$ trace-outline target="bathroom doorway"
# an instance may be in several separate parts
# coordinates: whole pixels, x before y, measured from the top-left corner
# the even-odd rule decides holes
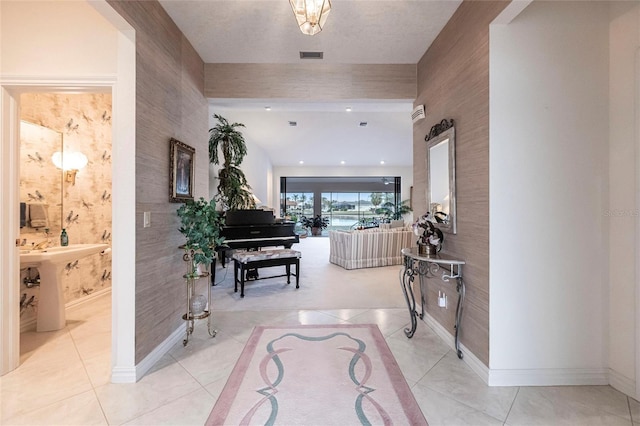
[[[112,273],[110,278],[112,285],[112,344],[110,369],[113,381],[126,382],[135,382],[134,347],[133,332],[129,318],[133,317],[135,299],[131,293],[135,287],[123,285],[127,282],[131,282],[135,267],[132,263],[135,237],[131,231],[135,225],[135,187],[129,183],[134,180],[135,144],[131,142],[135,133],[135,115],[132,107],[135,103],[135,91],[114,98],[113,115],[119,110],[129,112],[113,122],[113,146],[111,165],[112,170],[122,169],[121,173],[113,173],[111,201],[111,213],[113,218],[112,241]],[[2,138],[2,178],[0,182],[5,202],[0,213],[0,226],[3,274],[0,289],[2,332],[0,345],[2,356],[0,374],[4,374],[18,367],[20,342],[20,308],[21,288],[18,247],[19,243],[19,181],[20,161],[19,154],[20,98],[23,93],[105,93],[114,94],[118,91],[114,82],[109,83],[88,81],[71,82],[67,81],[62,85],[3,85],[0,94],[3,121],[0,130]],[[97,154],[101,161],[103,151]],[[75,213],[69,220],[75,219]]]
[[[35,92],[23,93],[20,97],[20,252],[60,245],[60,236],[63,229],[69,244],[111,244],[112,228],[111,200],[112,196],[112,96],[108,91],[77,93],[53,93]],[[87,304],[97,297],[111,293],[111,248],[102,253],[73,260],[66,264],[61,279],[64,301],[67,307]],[[48,302],[40,298],[41,277],[37,268],[20,266],[20,332],[30,331],[34,328],[39,304]],[[77,164],[70,164],[71,160],[83,160]]]
[[[118,173],[113,173],[112,190],[112,307],[111,382],[134,382],[136,378],[135,353],[135,184],[136,90],[136,36],[134,28],[104,0],[87,2],[74,2],[62,4],[42,4],[35,15],[31,6],[17,2],[2,4],[3,19],[16,24],[2,26],[2,37],[16,41],[3,50],[3,61],[0,70],[0,189],[3,195],[3,202],[0,206],[0,266],[3,272],[0,278],[0,375],[10,372],[19,365],[20,326],[19,303],[20,299],[19,230],[19,115],[21,94],[31,92],[77,93],[103,91],[113,94],[113,144],[112,167]],[[57,42],[64,35],[67,43]],[[58,23],[51,27],[52,19]]]

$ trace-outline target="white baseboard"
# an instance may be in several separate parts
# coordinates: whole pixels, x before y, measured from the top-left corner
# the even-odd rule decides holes
[[[459,346],[463,356],[462,360],[486,383],[488,382],[488,376],[489,370],[487,366],[462,344],[460,342]],[[430,315],[425,311],[424,321],[429,327],[433,329],[438,336],[441,337],[450,348],[455,351],[455,337]]]
[[[111,373],[111,383],[135,383],[141,378],[178,342],[184,338],[185,329],[184,325],[180,325],[175,331],[138,364],[132,367],[113,367]],[[111,287],[94,292],[82,298],[70,302],[65,305],[65,310],[86,304],[101,296],[111,293]],[[31,320],[21,323],[21,332],[35,330],[37,322],[36,317]]]
[[[132,367],[113,367],[111,374],[111,383],[134,383],[141,379],[175,344],[184,338],[185,329],[184,325],[181,325],[166,339],[159,345],[138,364]]]
[[[113,367],[111,373],[111,383],[136,383],[136,367]]]
[[[625,394],[634,398],[636,394],[636,384],[635,380],[629,378],[612,369],[609,369],[609,382],[612,387]]]
[[[487,384],[490,386],[545,386],[590,385],[609,385],[609,377],[607,369],[588,369],[584,368],[574,369],[566,368],[568,369],[539,369],[489,370],[489,379]]]
[[[65,309],[69,309],[86,303],[104,295],[111,293],[111,286],[94,292],[81,298],[77,299],[65,304]]]
[[[459,344],[463,354],[463,361],[489,386],[546,386],[569,385],[611,385],[627,395],[634,395],[636,383],[619,375],[615,380],[617,387],[614,383],[614,378],[606,368],[590,369],[525,369],[503,370],[490,369],[462,344]],[[424,320],[445,342],[451,349],[455,349],[455,337],[431,316],[425,312]],[[627,390],[633,390],[630,394]]]
[[[65,310],[78,306],[80,306],[106,294],[111,293],[111,287],[110,287],[94,292],[88,295],[65,304]],[[20,333],[31,331],[35,331],[37,326],[37,315],[36,317],[20,322]]]
[[[177,343],[184,339],[185,331],[185,325],[180,325],[177,329],[138,364],[135,367],[135,380],[136,382],[142,378],[169,350]],[[112,375],[112,383],[113,381],[113,373]]]

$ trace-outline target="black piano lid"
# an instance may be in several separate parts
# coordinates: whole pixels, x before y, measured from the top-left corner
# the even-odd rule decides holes
[[[256,225],[271,224],[275,223],[275,217],[272,211],[268,210],[250,209],[244,210],[230,210],[225,213],[225,226],[237,226]]]

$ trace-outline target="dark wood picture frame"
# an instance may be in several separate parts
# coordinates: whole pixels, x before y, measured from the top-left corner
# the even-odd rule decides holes
[[[184,202],[188,200],[193,200],[195,156],[195,149],[171,137],[170,142],[170,194],[169,201],[177,203]]]

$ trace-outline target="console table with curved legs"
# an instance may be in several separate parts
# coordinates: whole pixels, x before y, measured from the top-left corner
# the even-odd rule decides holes
[[[459,335],[461,324],[462,306],[465,293],[465,288],[462,273],[462,266],[466,262],[444,254],[430,255],[418,255],[418,248],[405,248],[401,250],[404,267],[402,271],[401,280],[402,289],[408,306],[411,320],[411,327],[404,330],[406,336],[410,338],[414,335],[417,325],[417,317],[424,319],[426,288],[426,278],[435,278],[443,265],[442,272],[440,279],[445,282],[456,279],[456,289],[458,296],[455,319],[455,349],[460,360],[464,356],[459,348]],[[417,313],[413,285],[417,275],[419,279],[421,312]]]

